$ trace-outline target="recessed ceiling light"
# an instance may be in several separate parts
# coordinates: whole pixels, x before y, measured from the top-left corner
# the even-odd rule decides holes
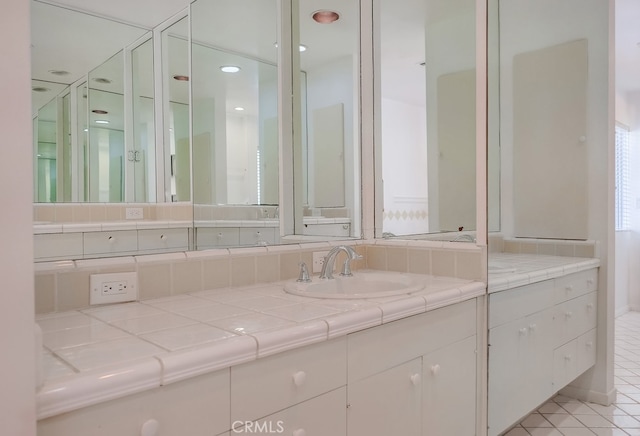
[[[92,113],[103,115],[108,114],[108,111],[97,109],[93,110],[92,109]]]
[[[299,51],[302,52],[306,51],[307,49],[308,48],[304,45],[300,44],[299,47]]]
[[[63,70],[49,70],[48,72],[53,75],[59,76],[63,76],[71,74],[67,71]]]
[[[173,78],[178,81],[189,81],[189,76],[183,75],[174,75]]]
[[[228,73],[236,73],[240,71],[241,69],[240,67],[236,66],[223,66],[219,68],[221,69],[221,71]]]
[[[338,13],[334,11],[326,10],[318,10],[312,14],[313,20],[321,24],[329,24],[337,21],[340,17]]]
[[[88,132],[88,128],[86,128],[85,127],[84,132]]]
[[[32,87],[32,91],[37,92],[46,92],[50,91],[50,89],[45,87],[39,86],[34,86],[36,87]]]
[[[99,77],[91,79],[97,83],[104,84],[109,84],[113,82],[111,80],[106,78],[102,78]]]
[[[242,107],[235,107],[234,109],[237,111],[243,111],[246,110]]]
[[[109,121],[105,120],[96,120],[95,123],[98,124],[109,124]]]

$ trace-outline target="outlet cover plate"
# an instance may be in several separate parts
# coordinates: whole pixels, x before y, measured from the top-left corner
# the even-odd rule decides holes
[[[141,207],[129,207],[125,208],[125,217],[127,220],[132,219],[143,219],[143,208]]]
[[[138,296],[137,283],[137,272],[125,272],[122,273],[94,274],[90,275],[90,305],[104,304],[124,302],[136,301]]]

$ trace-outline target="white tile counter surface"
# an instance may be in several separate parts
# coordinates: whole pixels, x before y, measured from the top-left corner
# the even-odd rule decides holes
[[[283,351],[345,335],[352,332],[476,297],[485,293],[485,283],[453,278],[422,275],[411,275],[424,281],[426,288],[414,294],[370,299],[321,299],[292,295],[283,291],[284,282],[214,290],[121,304],[93,307],[80,310],[35,316],[43,332],[43,358],[45,381],[37,396],[38,418],[42,419],[82,407],[164,385]]]
[[[505,290],[586,270],[599,267],[600,263],[598,258],[583,258],[545,255],[502,253],[489,253],[489,266],[488,289],[489,293]]]

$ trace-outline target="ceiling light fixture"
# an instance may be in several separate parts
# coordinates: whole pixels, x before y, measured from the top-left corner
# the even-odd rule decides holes
[[[111,84],[112,82],[110,79],[98,77],[99,78],[93,78],[92,80],[97,83],[104,84]]]
[[[97,109],[93,110],[92,109],[92,113],[103,115],[109,114],[108,113],[108,111]]]
[[[236,73],[240,71],[242,69],[240,68],[241,67],[228,65],[229,66],[222,66],[221,65],[220,70],[226,73]]]
[[[190,80],[189,76],[183,75],[174,75],[173,78],[178,81],[188,81]]]
[[[96,120],[95,123],[98,124],[109,124],[109,121],[105,120]]]
[[[326,10],[318,10],[312,14],[313,20],[321,24],[329,24],[337,21],[340,17],[338,13],[334,11]]]
[[[234,109],[237,111],[243,111],[246,110],[242,107],[235,107]]]
[[[39,86],[34,86],[36,87],[32,87],[32,91],[37,92],[41,92],[39,93],[46,92],[50,91],[50,89],[45,87]]]
[[[306,51],[307,49],[308,48],[304,45],[300,44],[299,47],[299,51],[302,52]]]

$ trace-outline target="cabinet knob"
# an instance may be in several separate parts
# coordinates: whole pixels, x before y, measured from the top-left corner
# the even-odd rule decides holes
[[[571,311],[567,311],[565,314],[565,316],[567,319],[571,318],[573,314],[572,313]]]
[[[298,429],[292,432],[292,436],[306,436],[306,432],[305,429]]]
[[[534,331],[537,329],[537,324],[533,323],[534,324],[530,324],[529,329],[529,330],[533,332]]]
[[[108,242],[110,243],[114,243],[115,241],[115,237],[113,236],[109,236],[108,238]]]
[[[306,379],[306,373],[303,371],[299,371],[294,374],[293,374],[292,378],[294,383],[297,387],[301,387],[305,383]]]
[[[438,364],[434,364],[436,365],[432,365],[430,370],[433,375],[437,375],[440,371],[440,365]]]
[[[587,309],[590,311],[594,309],[594,304],[592,303],[588,303],[587,305]]]
[[[348,230],[349,229],[349,225],[345,224],[341,227],[345,230]]]
[[[161,240],[165,241],[167,239],[166,235],[162,234],[160,237]]]
[[[519,332],[520,336],[524,336],[526,335],[528,330],[526,329],[528,328],[522,328],[518,330],[520,331]]]
[[[590,341],[585,344],[586,348],[591,349],[593,347],[593,343],[594,342]]]
[[[566,362],[570,362],[572,360],[572,356],[570,355],[565,355],[564,359],[565,359]]]
[[[223,233],[221,232],[220,231],[217,235],[217,239],[221,240],[223,237]]]
[[[410,377],[411,382],[414,386],[418,386],[420,384],[421,380],[421,375],[416,373],[411,376]]]
[[[589,278],[588,280],[587,278],[587,283],[588,285],[592,285],[594,284],[594,280],[593,278]]]
[[[573,285],[567,285],[565,288],[566,291],[571,292],[575,289],[574,288]]]
[[[156,436],[158,435],[159,427],[159,422],[154,419],[150,419],[143,423],[143,424],[140,431],[140,436]]]

